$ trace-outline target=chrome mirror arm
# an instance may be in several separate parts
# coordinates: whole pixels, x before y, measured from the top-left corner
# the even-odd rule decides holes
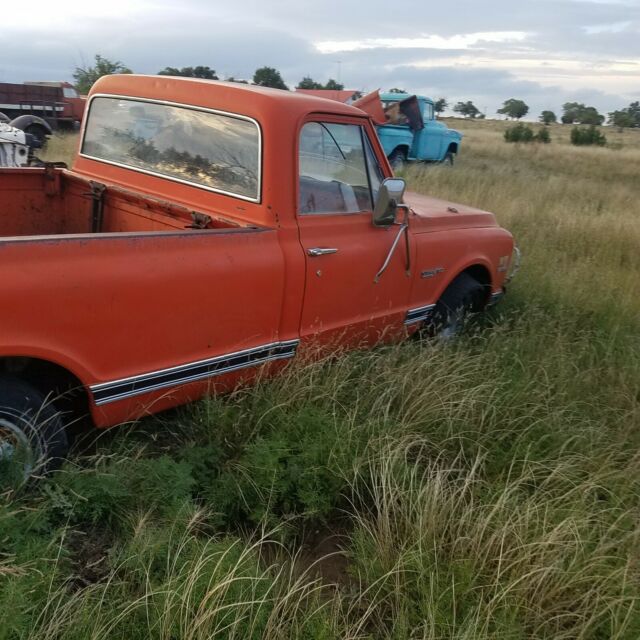
[[[400,223],[400,227],[387,256],[382,266],[375,276],[374,279],[374,283],[377,284],[388,266],[400,240],[403,233],[405,234],[406,260],[405,267],[406,275],[410,277],[410,250],[408,228],[409,228],[408,219],[410,209],[407,205],[399,204],[396,208],[404,210],[404,220]]]

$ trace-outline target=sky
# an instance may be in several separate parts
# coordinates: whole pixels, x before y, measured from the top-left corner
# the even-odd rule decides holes
[[[435,98],[445,97],[450,104],[471,99],[488,117],[496,117],[496,110],[509,98],[524,99],[534,118],[545,108],[561,113],[561,105],[568,101],[581,101],[606,113],[640,99],[640,0],[491,0],[381,1],[326,0],[310,3],[303,0],[219,2],[215,0],[66,0],[62,3],[34,0],[13,4],[0,23],[0,81],[71,80],[74,67],[91,65],[95,53],[124,63],[136,72],[152,74],[165,67],[209,65],[222,77],[251,78],[256,67],[275,66],[291,87],[307,75],[324,82],[331,76],[350,88],[363,91],[396,87]]]

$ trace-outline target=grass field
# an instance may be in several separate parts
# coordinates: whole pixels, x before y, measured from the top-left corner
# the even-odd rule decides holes
[[[466,136],[455,168],[412,167],[405,173],[412,189],[496,211],[500,223],[513,231],[524,254],[523,266],[504,303],[453,346],[412,342],[319,363],[296,365],[279,379],[103,434],[93,455],[74,456],[61,471],[26,491],[5,496],[0,511],[0,639],[129,639],[282,638],[328,639],[551,638],[640,638],[640,131],[612,135],[613,148],[575,148],[566,143],[569,128],[552,127],[552,145],[507,145],[502,139],[503,122],[456,123]],[[74,142],[57,140],[50,146],[49,160],[67,154]]]

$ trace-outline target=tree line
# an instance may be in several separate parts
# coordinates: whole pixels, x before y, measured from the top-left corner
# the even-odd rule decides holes
[[[606,116],[599,113],[595,107],[575,102],[568,102],[563,105],[560,120],[563,124],[574,124],[600,126],[607,120],[609,124],[621,128],[640,128],[640,101],[635,101],[625,108],[611,112]],[[102,76],[117,73],[133,73],[122,61],[111,61],[96,53],[94,66],[77,67],[73,73],[76,89],[82,94],[86,94],[96,80]],[[289,89],[278,70],[267,65],[255,70],[251,84],[285,90]],[[218,80],[217,72],[208,66],[182,67],[168,67],[158,71],[158,75],[178,76]],[[529,106],[521,99],[511,98],[505,101],[497,113],[518,121],[529,113]],[[309,76],[304,76],[296,86],[297,89],[315,89],[344,90],[344,85],[331,78],[325,83],[318,82]],[[481,119],[487,116],[471,101],[458,101],[452,108],[455,113],[470,119]],[[543,110],[538,119],[545,125],[559,122],[555,112],[550,110]],[[439,98],[434,102],[435,112],[441,115],[449,105],[445,98]],[[227,81],[250,84],[248,80],[227,77]],[[391,93],[411,93],[397,87],[389,89]]]
[[[569,124],[599,126],[607,122],[612,125],[621,128],[627,128],[640,127],[640,101],[630,103],[628,107],[611,112],[606,116],[598,112],[595,107],[576,102],[567,102],[562,107],[561,123]],[[529,113],[529,107],[523,100],[511,98],[504,102],[497,113],[518,121]],[[454,112],[472,119],[485,117],[471,101],[459,102],[453,107]],[[542,123],[546,125],[557,123],[558,118],[555,112],[550,110],[543,110],[538,119]]]
[[[95,82],[104,75],[133,73],[131,69],[120,61],[112,61],[96,53],[94,64],[76,68],[73,74],[76,89],[82,94],[87,94]],[[289,89],[278,70],[267,65],[256,69],[251,81],[229,77],[225,79],[228,81],[286,90]],[[158,72],[159,75],[187,77],[216,80],[220,79],[215,70],[208,66],[192,66],[179,68],[168,66]],[[344,85],[331,78],[324,84],[315,81],[310,76],[305,76],[298,84],[296,88],[303,89],[317,89],[344,90]]]

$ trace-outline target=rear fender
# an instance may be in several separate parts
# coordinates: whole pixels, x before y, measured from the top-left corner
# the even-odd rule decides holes
[[[31,126],[37,126],[42,128],[46,133],[46,135],[52,135],[53,131],[49,124],[43,119],[37,116],[25,114],[17,117],[10,121],[10,125],[25,132],[27,128]]]

